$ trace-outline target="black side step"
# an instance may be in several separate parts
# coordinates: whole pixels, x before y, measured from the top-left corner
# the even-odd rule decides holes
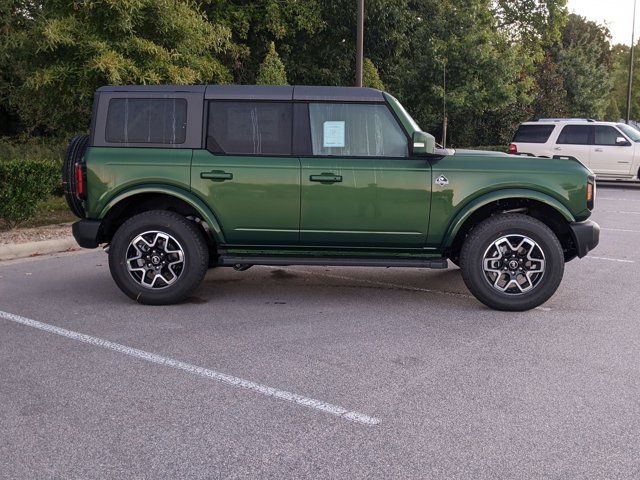
[[[405,258],[388,257],[386,258],[374,257],[370,258],[364,257],[338,257],[326,256],[321,257],[299,256],[270,256],[221,254],[218,258],[218,265],[222,266],[249,265],[288,266],[294,265],[315,266],[346,266],[353,267],[357,266],[368,267],[405,267],[437,269],[445,269],[449,267],[446,258],[436,258],[432,259],[403,257]]]

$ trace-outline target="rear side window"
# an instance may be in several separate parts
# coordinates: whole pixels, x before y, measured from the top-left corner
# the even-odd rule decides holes
[[[292,104],[288,103],[264,102],[238,102],[216,101],[209,104],[209,116],[207,136],[207,148],[214,153],[227,154],[266,155],[291,155],[292,145]]]
[[[186,99],[144,98],[115,98],[110,100],[108,109],[105,134],[105,140],[110,143],[137,143],[160,144],[181,144],[185,142],[186,133],[187,103]]]
[[[618,137],[622,137],[621,133],[613,127],[607,126],[595,126],[594,139],[594,144],[602,146],[615,146],[617,145],[616,141]]]
[[[555,127],[554,125],[521,125],[518,129],[514,137],[513,142],[520,143],[546,143]]]
[[[393,116],[385,105],[360,104],[312,103],[309,107],[313,155],[325,156],[394,157],[408,157],[408,140]]]
[[[563,129],[557,141],[557,144],[584,145],[589,145],[589,138],[592,127],[587,125],[566,125]]]

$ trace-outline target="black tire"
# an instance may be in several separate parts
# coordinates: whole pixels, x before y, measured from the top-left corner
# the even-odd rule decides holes
[[[112,240],[109,251],[109,265],[112,276],[117,285],[126,295],[140,303],[152,305],[165,305],[178,303],[191,294],[201,282],[208,268],[209,260],[209,252],[206,240],[196,224],[173,212],[161,210],[155,210],[138,214],[126,221],[116,232]],[[135,256],[131,253],[138,250],[130,245],[133,240],[145,232],[160,232],[171,237],[183,252],[183,262],[179,265],[180,270],[177,275],[172,271],[161,277],[155,289],[145,286],[130,273],[127,266],[127,258]],[[143,274],[136,272],[135,275],[141,275],[143,279],[153,278],[157,273],[149,271]],[[164,276],[171,277],[173,274],[177,279],[171,285],[165,285]],[[159,247],[160,255],[168,255]],[[148,250],[148,254],[152,255],[157,250]],[[168,263],[176,259],[171,259],[167,256]],[[161,238],[160,243],[166,241]],[[154,261],[158,258],[154,254]],[[154,235],[149,234],[147,239]]]
[[[84,208],[81,201],[78,197],[78,187],[75,172],[75,165],[78,163],[84,163],[84,155],[88,144],[89,136],[85,135],[80,135],[71,139],[69,143],[65,154],[62,171],[64,197],[70,209],[77,217],[84,218],[85,214]]]
[[[552,230],[539,220],[522,214],[501,214],[485,220],[475,227],[468,236],[461,251],[460,258],[463,280],[473,295],[484,304],[494,309],[506,311],[526,311],[543,304],[555,293],[563,277],[564,271],[564,256],[562,246]],[[524,281],[525,287],[534,286],[523,294],[515,283],[511,286],[512,293],[500,291],[491,284],[491,280],[498,278],[500,274],[486,274],[483,267],[483,260],[485,255],[496,241],[512,234],[516,240],[519,236],[527,237],[535,242],[544,256],[544,272],[541,278],[532,273],[534,280],[527,284],[526,277],[520,276]],[[505,272],[502,283],[509,285],[508,280],[510,272]],[[536,270],[542,264],[534,264]],[[506,254],[503,262],[507,263]]]

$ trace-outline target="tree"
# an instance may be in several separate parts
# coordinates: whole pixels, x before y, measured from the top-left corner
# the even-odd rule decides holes
[[[384,90],[385,86],[380,77],[377,69],[373,62],[368,58],[364,58],[363,65],[363,86],[377,89]]]
[[[609,104],[609,94],[611,87],[611,68],[612,60],[611,55],[610,34],[607,28],[575,14],[571,14],[562,35],[562,40],[557,49],[556,58],[558,72],[563,78],[564,87],[567,93],[567,101],[570,115],[575,117],[602,118],[606,115],[607,108]]]
[[[276,50],[274,42],[270,42],[268,51],[262,63],[259,68],[258,74],[256,80],[256,85],[288,85],[287,81],[285,67],[280,58]]]
[[[1,45],[0,58],[10,58],[12,83],[8,96],[9,105],[17,110],[25,127],[32,132],[55,134],[84,130],[88,124],[93,95],[96,88],[106,84],[155,84],[166,83],[189,84],[233,81],[226,63],[241,53],[231,40],[231,33],[227,27],[210,24],[191,2],[168,0],[138,0],[117,2],[85,2],[69,1],[47,2],[26,2],[14,14],[20,16],[19,27],[11,32],[10,39]]]

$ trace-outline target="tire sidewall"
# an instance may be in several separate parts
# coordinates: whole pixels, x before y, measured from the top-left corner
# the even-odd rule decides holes
[[[518,215],[516,218],[493,222],[484,226],[472,236],[464,246],[461,265],[463,272],[463,278],[468,287],[477,298],[488,306],[499,310],[518,311],[528,310],[536,307],[547,301],[556,291],[562,279],[564,272],[564,258],[562,249],[556,236],[546,225],[532,218]],[[483,259],[485,253],[492,243],[500,238],[509,235],[521,235],[529,237],[539,245],[545,255],[545,269],[544,276],[532,291],[516,295],[512,295],[500,292],[490,285],[485,276],[483,268]]]
[[[204,239],[198,238],[199,232],[189,228],[184,222],[189,221],[177,215],[168,215],[163,212],[147,212],[131,218],[118,229],[112,240],[109,251],[109,264],[112,277],[120,289],[131,298],[141,303],[161,305],[176,303],[184,299],[200,282],[202,278],[202,263],[208,264],[208,258],[203,259],[203,250],[202,243]],[[153,289],[143,286],[133,279],[127,269],[126,256],[130,243],[137,235],[152,230],[169,234],[179,243],[183,250],[184,256],[184,267],[176,283],[163,289]]]

